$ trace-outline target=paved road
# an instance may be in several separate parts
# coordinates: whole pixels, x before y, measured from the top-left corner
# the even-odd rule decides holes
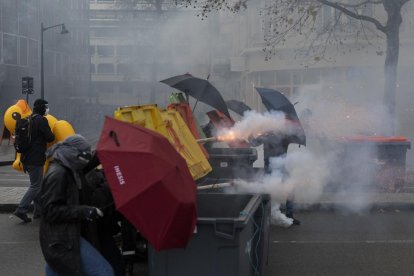
[[[0,275],[20,276],[39,275],[43,275],[44,266],[43,259],[38,241],[38,222],[27,224],[20,223],[20,220],[14,218],[9,218],[9,214],[4,214],[0,214]]]
[[[414,267],[414,222],[411,211],[401,211],[394,209],[384,210],[380,209],[368,214],[361,215],[326,212],[305,213],[298,215],[303,223],[302,226],[288,229],[272,228],[269,263],[266,275],[370,275],[413,275]]]
[[[269,263],[265,268],[265,275],[269,276],[278,275],[397,275],[412,275],[414,270],[414,226],[413,213],[409,211],[399,211],[395,209],[379,210],[366,214],[343,214],[336,212],[307,212],[299,213],[298,217],[302,222],[301,226],[286,229],[275,227],[271,228],[270,240]],[[26,275],[43,275],[43,261],[37,239],[37,222],[25,225],[20,223],[15,219],[10,219],[8,214],[2,213],[0,217],[0,264],[0,275],[11,275],[15,276]],[[144,265],[138,267],[142,271],[136,275],[146,275],[142,272]]]

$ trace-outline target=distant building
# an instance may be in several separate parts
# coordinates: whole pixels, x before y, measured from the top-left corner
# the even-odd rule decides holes
[[[305,65],[304,60],[299,57],[295,59],[295,52],[298,48],[298,38],[293,35],[283,44],[278,45],[273,56],[270,60],[266,60],[263,50],[265,46],[264,36],[272,31],[273,25],[259,12],[269,0],[262,0],[254,2],[250,2],[247,10],[239,14],[232,20],[228,22],[228,35],[232,37],[232,50],[230,64],[232,78],[228,81],[240,88],[239,98],[253,108],[260,111],[265,111],[258,94],[253,86],[272,88],[282,92],[291,99],[313,97],[322,92],[325,100],[331,98],[335,95],[352,95],[352,99],[357,103],[363,103],[365,107],[375,103],[381,104],[383,100],[383,91],[385,52],[385,40],[378,40],[382,45],[383,52],[370,46],[364,47],[358,47],[367,43],[363,35],[359,36],[359,45],[355,44],[355,34],[347,34],[351,37],[345,41],[342,50],[338,50],[337,45],[327,45],[327,52],[333,56],[332,60],[322,60]],[[413,78],[414,74],[414,30],[413,25],[414,1],[409,1],[403,8],[403,22],[400,28],[400,53],[396,97],[396,107],[397,117],[396,134],[406,136],[410,141],[414,141],[414,122],[413,118],[414,110]],[[336,13],[333,8],[325,6],[316,19],[316,26],[323,24],[324,20],[332,19]],[[375,14],[382,15],[385,23],[387,19],[383,10],[371,10],[367,4],[359,13],[368,15]],[[414,150],[407,153],[407,162],[410,167],[414,169]],[[299,112],[309,106],[300,100],[296,108]],[[353,20],[343,16],[342,20]],[[360,118],[362,122],[367,118]]]
[[[174,90],[158,82],[163,79],[188,72],[200,77],[207,77],[209,73],[211,54],[206,46],[214,41],[209,40],[206,34],[203,38],[202,33],[208,34],[208,25],[203,23],[188,10],[177,9],[170,1],[166,1],[157,9],[148,1],[138,1],[137,5],[130,6],[132,1],[108,0],[90,0],[90,45],[92,84],[95,101],[100,104],[118,106],[156,103],[164,107],[167,103],[169,94]],[[185,18],[191,18],[203,26],[197,27],[189,26]]]
[[[89,4],[88,0],[1,0],[0,5],[0,57],[0,107],[2,115],[7,107],[15,103],[17,99],[23,98],[21,86],[21,80],[23,76],[30,76],[34,78],[35,94],[30,96],[30,104],[36,98],[40,98],[40,50],[41,22],[46,27],[64,23],[69,33],[61,34],[61,27],[49,29],[44,32],[44,57],[45,99],[51,103],[52,114],[61,119],[71,120],[76,126],[76,106],[80,103],[87,101],[88,97],[90,80],[90,62],[88,53],[89,45],[88,18]]]
[[[364,85],[364,82],[372,80],[369,86],[378,89],[382,96],[382,83],[385,53],[376,51],[373,47],[355,47],[353,38],[347,40],[348,49],[339,51],[335,45],[328,46],[327,53],[333,55],[334,59],[330,61],[322,60],[306,66],[300,57],[295,58],[295,51],[298,47],[296,38],[292,37],[283,44],[279,45],[275,51],[276,55],[266,62],[263,50],[265,46],[264,37],[267,33],[272,31],[272,23],[266,20],[259,12],[267,1],[271,4],[271,0],[262,0],[254,2],[249,2],[249,8],[232,22],[232,27],[238,29],[232,33],[232,45],[231,70],[241,88],[243,100],[254,107],[261,109],[261,103],[253,86],[259,86],[277,89],[290,97],[294,97],[302,86],[316,84],[325,84],[324,88],[334,90],[345,84],[355,84],[354,89],[364,91],[368,85]],[[398,93],[405,93],[411,90],[411,80],[414,73],[414,56],[410,54],[414,48],[414,32],[412,27],[413,23],[410,17],[414,12],[414,2],[411,1],[404,6],[403,13],[404,22],[401,26],[400,45],[399,76]],[[323,24],[324,20],[332,19],[335,14],[335,9],[326,6],[316,20],[316,24]],[[369,15],[382,11],[370,10],[369,5],[359,12]],[[359,40],[362,45],[364,40],[362,35]],[[343,16],[345,20],[350,20]]]

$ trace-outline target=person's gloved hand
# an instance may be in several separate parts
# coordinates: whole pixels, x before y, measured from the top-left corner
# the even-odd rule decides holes
[[[84,215],[86,219],[92,221],[98,219],[98,218],[103,217],[103,212],[99,209],[95,207],[85,207],[83,210]]]

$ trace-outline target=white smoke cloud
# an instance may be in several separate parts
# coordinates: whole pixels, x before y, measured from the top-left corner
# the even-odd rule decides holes
[[[289,154],[285,157],[277,157],[269,159],[272,170],[271,174],[257,175],[254,180],[248,181],[238,179],[234,182],[238,192],[255,193],[265,193],[270,195],[273,201],[272,206],[278,206],[272,212],[272,219],[274,224],[283,226],[290,225],[293,221],[276,211],[281,203],[284,203],[289,195],[294,194],[295,201],[309,204],[317,202],[328,182],[330,173],[329,166],[326,159],[321,159],[305,148],[300,148],[302,149]]]
[[[296,130],[295,126],[285,119],[285,114],[282,112],[273,111],[269,112],[266,112],[262,114],[252,110],[250,111],[246,111],[242,120],[235,123],[233,127],[226,129],[221,129],[216,133],[220,137],[235,137],[239,139],[246,140],[250,137],[256,137],[261,134],[269,133],[270,132],[278,134],[295,134]]]
[[[291,218],[286,217],[286,215],[285,214],[281,212],[279,203],[275,201],[273,201],[271,205],[271,221],[270,219],[271,224],[278,226],[285,227],[290,227],[293,223],[293,219]]]
[[[359,212],[369,207],[373,200],[372,191],[387,190],[388,182],[384,182],[381,187],[381,176],[378,172],[385,163],[377,154],[375,143],[351,143],[343,137],[370,136],[380,136],[388,132],[387,128],[390,124],[390,120],[385,108],[378,100],[365,95],[358,97],[346,87],[339,91],[327,91],[328,84],[321,84],[304,87],[297,98],[291,101],[298,101],[297,110],[306,134],[307,146],[298,148],[296,144],[290,144],[288,154],[284,157],[275,158],[271,159],[272,173],[268,175],[260,174],[249,180],[236,180],[235,185],[238,192],[266,193],[271,195],[275,207],[272,211],[272,220],[274,224],[283,226],[290,225],[286,217],[277,210],[280,204],[284,204],[288,195],[294,194],[296,203],[304,206],[314,203],[334,203],[339,201],[346,211]],[[292,130],[286,127],[283,113],[268,113],[260,114],[254,111],[246,112],[241,121],[237,122],[233,128],[219,132],[218,135],[225,135],[231,132],[237,137],[249,137],[259,133],[272,132],[286,134]],[[303,112],[307,107],[311,112]],[[328,199],[332,201],[322,201]]]
[[[314,136],[325,137],[331,139],[337,139],[344,136],[361,135],[383,135],[390,132],[389,126],[391,125],[391,117],[377,95],[358,91],[351,85],[349,87],[343,86],[339,88],[324,82],[316,85],[310,85],[302,87],[297,100],[299,101],[298,108],[301,108],[298,113],[300,118],[305,109],[311,110],[311,116],[306,119],[307,128],[307,135]]]

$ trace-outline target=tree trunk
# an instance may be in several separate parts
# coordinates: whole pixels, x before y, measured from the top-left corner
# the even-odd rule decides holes
[[[385,62],[384,71],[384,96],[383,100],[384,104],[387,108],[391,119],[391,126],[387,134],[391,135],[395,135],[396,123],[396,97],[397,75],[397,68],[399,57],[399,28],[402,21],[401,10],[401,5],[399,4],[393,3],[393,1],[384,1],[388,3],[383,5],[386,10],[388,15],[388,20],[386,28],[386,39],[387,45]]]

